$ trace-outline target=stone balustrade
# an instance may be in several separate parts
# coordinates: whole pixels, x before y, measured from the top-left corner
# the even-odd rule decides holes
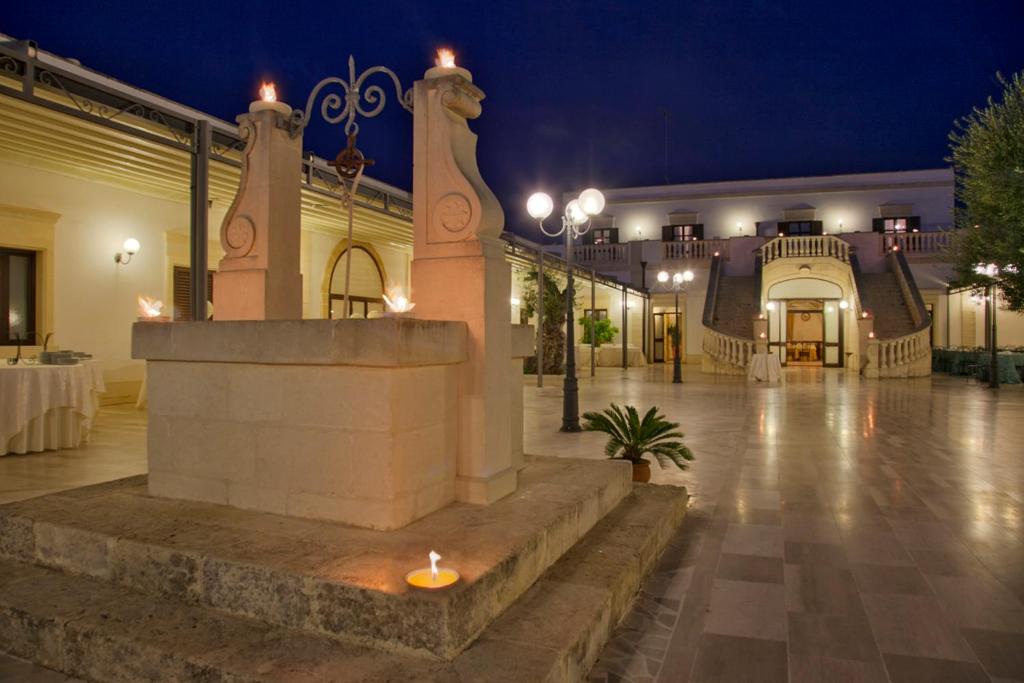
[[[663,260],[709,260],[716,255],[727,256],[729,243],[728,239],[712,239],[710,240],[698,240],[667,242],[663,242]]]
[[[882,378],[895,377],[913,377],[926,376],[931,373],[931,345],[930,338],[931,326],[930,325],[902,337],[890,339],[869,339],[867,345],[868,364],[865,369],[865,376]]]
[[[762,262],[766,264],[776,259],[787,258],[828,257],[837,259],[845,263],[849,263],[850,244],[836,237],[827,235],[779,237],[768,242],[761,247]]]
[[[721,374],[743,374],[755,352],[755,341],[751,339],[745,339],[725,334],[709,328],[705,327],[703,344],[705,371]]]
[[[883,253],[887,253],[894,246],[898,245],[901,251],[909,255],[925,254],[930,255],[939,254],[945,251],[951,242],[953,233],[949,231],[940,231],[938,232],[916,232],[896,234],[886,234],[882,236],[882,247]]]
[[[629,264],[629,243],[612,243],[610,244],[594,244],[577,246],[574,250],[574,258],[577,263],[600,264]]]

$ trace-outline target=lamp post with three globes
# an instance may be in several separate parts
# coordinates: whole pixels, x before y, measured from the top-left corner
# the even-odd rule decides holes
[[[685,292],[686,286],[694,280],[694,274],[690,269],[682,272],[677,272],[671,275],[666,271],[659,271],[657,278],[659,283],[666,284],[671,279],[672,285],[675,295],[675,327],[676,331],[673,337],[673,383],[682,383],[681,366],[680,341],[682,333],[679,304],[679,294],[681,290]]]
[[[570,432],[581,431],[578,402],[578,384],[576,376],[574,325],[573,244],[575,239],[587,233],[591,229],[593,217],[604,211],[605,199],[600,190],[589,188],[582,191],[579,196],[566,204],[561,219],[561,229],[550,233],[544,226],[544,220],[553,213],[554,203],[548,193],[536,192],[528,198],[526,206],[528,214],[537,221],[542,232],[549,237],[564,236],[566,266],[567,270],[566,305],[566,362],[565,369],[562,424],[561,431]],[[539,281],[538,285],[543,289],[544,283]]]

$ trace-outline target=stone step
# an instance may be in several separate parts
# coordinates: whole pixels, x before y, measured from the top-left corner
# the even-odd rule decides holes
[[[759,303],[755,298],[756,278],[751,276],[723,276],[719,278],[718,290],[713,318],[714,329],[722,333],[743,338],[753,338],[753,318],[759,310]]]
[[[895,338],[913,332],[914,326],[905,298],[894,273],[888,271],[880,273],[866,273],[861,276],[861,282],[863,289],[861,293],[866,306],[871,312],[874,318],[874,330],[877,337],[881,339]]]
[[[478,640],[451,661],[388,652],[280,626],[163,596],[141,593],[98,578],[72,574],[10,559],[0,560],[0,650],[90,681],[235,681],[239,682],[372,681],[425,681],[509,683],[578,681],[584,677],[683,519],[687,502],[686,489],[640,484],[534,584],[512,607],[491,623]],[[401,618],[390,613],[378,619]]]
[[[163,596],[284,627],[342,639],[368,647],[450,659],[463,649],[631,491],[631,471],[627,463],[557,458],[536,458],[520,474],[520,485],[515,494],[486,507],[455,503],[399,530],[386,532],[202,503],[147,496],[144,476],[0,506],[0,556],[102,580],[146,594]],[[437,550],[444,558],[440,565],[458,569],[463,581],[441,595],[407,588],[405,573],[428,564],[428,551]]]

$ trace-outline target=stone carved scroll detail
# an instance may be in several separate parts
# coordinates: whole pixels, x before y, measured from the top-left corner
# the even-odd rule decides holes
[[[500,234],[504,221],[500,205],[480,175],[476,158],[476,136],[469,127],[467,121],[478,118],[482,111],[483,92],[469,81],[457,76],[437,78],[433,83],[434,91],[427,101],[437,125],[428,145],[435,160],[439,160],[428,182],[430,188],[428,196],[429,217],[426,243],[437,244],[467,240],[483,236],[496,237]]]
[[[252,219],[246,215],[237,215],[231,221],[224,232],[224,240],[229,248],[232,256],[244,256],[250,252],[255,242],[256,228]]]
[[[248,118],[241,118],[239,128],[240,137],[246,144],[242,156],[242,164],[238,191],[223,220],[220,232],[221,245],[228,257],[242,257],[249,254],[255,242],[255,225],[250,217],[239,213],[241,208],[245,205],[248,192],[249,172],[252,151],[255,145],[257,134],[255,122]]]

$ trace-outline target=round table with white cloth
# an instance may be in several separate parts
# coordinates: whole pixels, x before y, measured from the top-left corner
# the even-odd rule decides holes
[[[56,449],[77,447],[87,438],[99,405],[99,394],[106,391],[101,369],[96,361],[85,361],[75,365],[28,365],[23,362],[16,365],[0,364],[0,456]]]
[[[776,382],[781,380],[781,364],[777,355],[772,353],[752,354],[748,370],[748,380],[754,381]]]

